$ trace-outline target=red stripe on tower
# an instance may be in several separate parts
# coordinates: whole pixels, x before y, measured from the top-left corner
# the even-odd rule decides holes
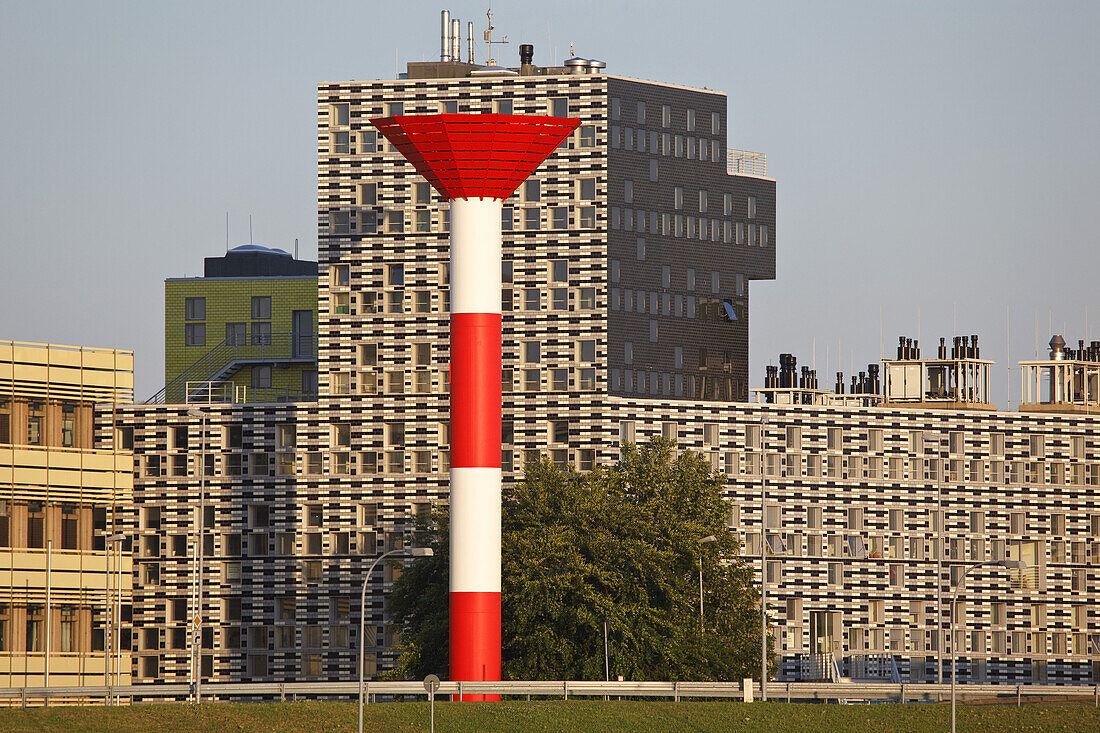
[[[501,541],[501,204],[579,125],[578,119],[488,114],[407,115],[371,120],[374,125],[451,204],[451,426],[450,657],[451,679],[462,681],[499,681],[501,665]],[[464,694],[466,700],[500,699],[497,695]]]

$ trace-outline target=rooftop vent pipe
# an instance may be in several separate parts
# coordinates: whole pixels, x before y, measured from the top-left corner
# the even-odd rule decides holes
[[[450,25],[450,14],[448,10],[441,10],[441,38],[440,61],[445,63],[451,61],[450,49],[450,45],[448,41],[448,37]]]

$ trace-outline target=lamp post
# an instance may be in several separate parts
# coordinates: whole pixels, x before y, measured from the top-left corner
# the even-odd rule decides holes
[[[403,549],[394,549],[382,554],[373,561],[364,578],[361,594],[359,635],[360,639],[359,664],[358,713],[358,733],[363,733],[364,676],[365,640],[364,630],[365,626],[365,602],[367,586],[375,568],[382,559],[391,556],[414,557],[430,557],[434,555],[433,549],[429,547],[422,548],[410,548],[407,552]]]
[[[186,416],[201,418],[199,475],[200,481],[199,514],[194,554],[195,574],[195,582],[193,594],[193,615],[190,621],[192,625],[191,642],[191,677],[190,682],[193,698],[196,703],[201,702],[201,635],[203,568],[203,554],[205,499],[205,451],[207,415],[205,411],[189,408]]]
[[[107,586],[108,590],[107,597],[105,643],[105,676],[108,687],[110,684],[110,667],[112,630],[112,625],[118,625],[114,638],[117,650],[115,687],[120,686],[121,662],[121,607],[122,575],[121,571],[122,559],[122,545],[125,535],[121,533],[116,533],[105,537]],[[116,589],[117,603],[112,623],[110,584],[110,555],[112,543],[117,543],[116,560],[116,570],[117,576]],[[119,699],[116,692],[115,699],[117,704]]]
[[[699,615],[700,633],[702,634],[704,630],[703,611],[703,578],[702,555],[700,552],[699,561]],[[700,545],[717,541],[715,535],[710,535],[697,540]]]
[[[761,636],[761,701],[767,701],[766,683],[767,675],[767,645],[766,600],[767,596],[766,561],[767,538],[766,531],[766,473],[765,469],[766,455],[764,449],[764,431],[769,419],[766,415],[759,418],[760,430],[761,462],[760,466],[761,488],[761,593],[760,612]]]
[[[949,625],[950,634],[951,692],[951,732],[955,733],[956,717],[956,679],[957,675],[956,664],[955,626],[956,605],[959,594],[963,588],[967,576],[973,571],[982,567],[1002,567],[1013,570],[1021,570],[1027,568],[1027,563],[1020,560],[1002,560],[998,561],[983,562],[970,565],[963,574],[959,581],[951,600]]]

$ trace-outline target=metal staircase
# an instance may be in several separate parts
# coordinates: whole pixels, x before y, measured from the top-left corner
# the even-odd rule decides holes
[[[235,340],[225,339],[185,369],[153,396],[146,400],[144,404],[177,403],[195,401],[210,402],[211,395],[220,393],[218,389],[235,373],[245,366],[259,364],[315,363],[317,359],[317,339],[315,335],[304,335],[289,333],[275,333],[242,343]]]

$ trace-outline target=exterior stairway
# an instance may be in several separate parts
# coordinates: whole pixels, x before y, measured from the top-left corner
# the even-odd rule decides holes
[[[211,349],[183,371],[143,404],[179,403],[194,401],[210,402],[212,395],[221,392],[218,388],[243,367],[256,364],[316,363],[317,357],[317,336],[286,333],[277,333],[246,343],[240,343],[226,339]]]

